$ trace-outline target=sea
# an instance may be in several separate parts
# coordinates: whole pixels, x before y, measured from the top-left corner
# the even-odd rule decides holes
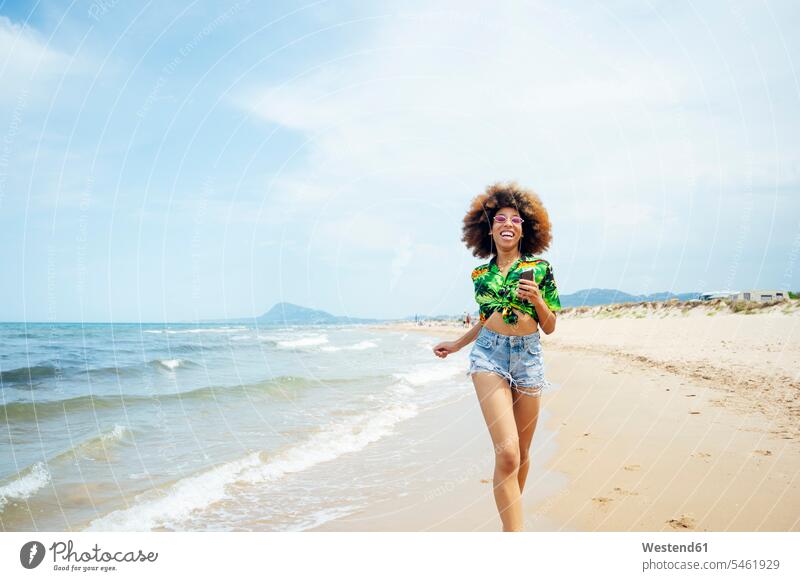
[[[101,531],[302,531],[364,508],[370,503],[403,494],[404,482],[395,469],[415,465],[413,440],[386,448],[370,444],[395,436],[398,425],[426,411],[475,394],[466,372],[469,348],[442,359],[434,357],[431,347],[443,338],[412,331],[378,329],[361,325],[276,327],[218,324],[62,324],[1,323],[0,328],[0,531]]]

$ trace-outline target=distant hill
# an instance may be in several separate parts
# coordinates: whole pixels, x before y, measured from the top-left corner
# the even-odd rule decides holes
[[[370,324],[386,322],[382,319],[371,319],[336,316],[321,310],[312,309],[286,302],[281,302],[276,304],[267,312],[257,317],[251,318],[213,319],[200,321],[206,323],[242,324],[263,326],[280,325],[320,325],[333,324],[337,325],[350,324]]]
[[[560,295],[560,299],[562,307],[572,307],[641,302],[665,301],[670,299],[675,298],[681,301],[697,299],[699,294],[698,292],[679,293],[661,292],[644,295],[633,295],[614,289],[601,289],[594,288],[581,290],[571,294]]]
[[[336,324],[365,324],[382,322],[382,320],[357,318],[342,316],[336,316],[324,311],[312,309],[286,302],[276,304],[266,313],[254,320],[260,325],[313,325]]]

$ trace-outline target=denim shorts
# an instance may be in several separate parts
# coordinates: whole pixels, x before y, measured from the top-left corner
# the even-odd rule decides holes
[[[538,396],[551,385],[544,379],[544,366],[539,332],[521,336],[508,336],[500,334],[483,327],[477,336],[469,357],[470,366],[467,375],[471,375],[477,372],[491,372],[501,376],[508,381],[511,389],[526,395]]]

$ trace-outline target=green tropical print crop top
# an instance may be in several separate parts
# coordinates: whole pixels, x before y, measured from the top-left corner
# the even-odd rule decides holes
[[[515,262],[504,277],[496,263],[496,256],[487,264],[479,266],[472,271],[472,279],[474,284],[475,298],[479,306],[480,322],[484,323],[493,312],[501,310],[504,322],[514,326],[518,321],[518,316],[512,309],[516,309],[531,316],[538,322],[538,318],[534,305],[517,297],[520,274],[529,269],[534,269],[534,280],[538,286],[543,299],[548,308],[553,312],[561,310],[561,305],[551,266],[549,261],[526,254]]]

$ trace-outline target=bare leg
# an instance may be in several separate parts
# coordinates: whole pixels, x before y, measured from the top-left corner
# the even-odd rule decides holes
[[[479,372],[472,375],[474,385],[495,450],[494,493],[496,503],[501,519],[504,531],[522,531],[523,524],[520,487],[518,481],[518,474],[520,463],[520,451],[517,427],[514,416],[512,394],[507,381],[497,374],[486,372]]]
[[[537,423],[539,414],[541,397],[522,394],[514,391],[513,396],[513,410],[518,433],[520,454],[520,466],[518,476],[518,481],[521,494],[523,492],[529,469],[529,451]]]

